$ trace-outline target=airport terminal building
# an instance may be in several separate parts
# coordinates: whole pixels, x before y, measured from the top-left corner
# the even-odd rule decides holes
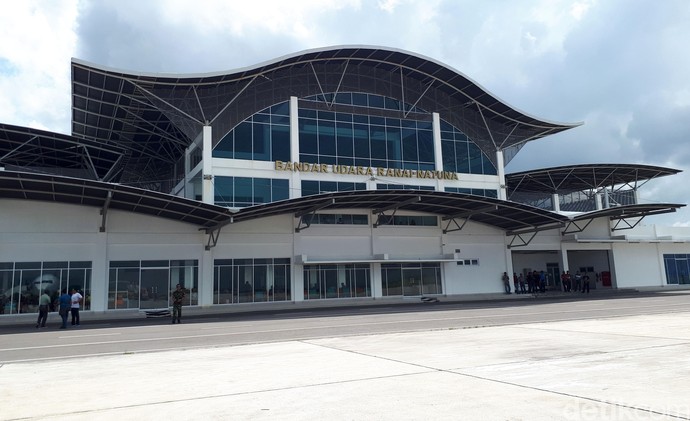
[[[549,289],[563,289],[560,275],[565,271],[589,274],[593,288],[657,287],[690,284],[690,231],[642,224],[646,216],[675,211],[686,204],[640,204],[638,191],[647,181],[680,172],[671,168],[624,164],[577,165],[506,174],[504,168],[526,143],[576,127],[582,123],[558,123],[535,117],[511,107],[461,73],[430,58],[397,49],[362,46],[341,46],[300,52],[246,68],[210,74],[163,74],[126,72],[72,59],[72,135],[67,135],[0,123],[0,308],[3,315],[37,312],[39,291],[77,287],[86,298],[85,310],[97,312],[137,311],[169,308],[171,291],[180,283],[188,290],[185,306],[268,306],[322,300],[370,301],[503,292],[501,275],[545,271]]]

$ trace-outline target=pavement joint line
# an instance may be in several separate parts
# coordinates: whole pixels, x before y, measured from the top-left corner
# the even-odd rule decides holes
[[[305,342],[315,346],[353,354],[368,357],[425,369],[431,372],[438,372],[445,373],[473,378],[479,380],[503,384],[515,387],[533,390],[551,394],[590,401],[602,404],[625,408],[648,413],[686,420],[689,418],[672,414],[664,413],[648,408],[643,408],[621,403],[604,400],[541,388],[482,376],[475,375],[463,372],[426,366],[421,364],[398,360],[391,358],[367,354],[362,352],[346,349],[342,349],[328,345]],[[420,375],[425,373],[416,373]],[[393,378],[398,376],[389,376]]]
[[[155,405],[161,405],[184,402],[191,402],[228,397],[249,395],[299,389],[341,384],[362,382],[374,380],[414,376],[427,373],[405,373],[383,376],[366,377],[355,379],[316,383],[294,386],[273,388],[222,394],[176,399],[163,400],[154,402],[146,402],[135,404],[106,407],[84,410],[73,410],[59,414],[53,413],[31,417],[13,418],[6,421],[14,421],[38,419],[39,420],[47,416],[56,417],[72,415],[83,415],[93,413],[101,414],[105,411],[115,411],[123,409],[130,409]]]

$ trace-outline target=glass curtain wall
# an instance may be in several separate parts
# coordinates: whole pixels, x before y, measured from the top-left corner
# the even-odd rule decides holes
[[[664,261],[667,280],[667,284],[690,284],[690,254],[664,254]]]
[[[370,264],[324,264],[322,265],[305,265],[303,273],[304,275],[304,300],[338,298],[371,297]]]
[[[170,296],[178,283],[186,290],[186,294],[183,305],[198,305],[198,260],[156,260],[152,261],[110,261],[108,299],[108,309],[157,309],[170,307]]]
[[[265,259],[219,259],[214,261],[214,304],[224,304],[247,303],[281,301],[291,301],[290,258],[267,258]]]
[[[78,261],[72,262],[58,261],[56,262],[0,262],[0,314],[38,313],[38,301],[44,290],[51,298],[51,311],[57,311],[57,301],[61,291],[64,287],[69,291],[73,288],[79,291],[84,297],[82,310],[90,310],[91,298],[91,291],[92,261]]]
[[[392,263],[382,264],[382,287],[384,296],[413,296],[442,294],[441,272],[440,263],[430,262],[425,262],[421,263],[406,263],[398,264]]]

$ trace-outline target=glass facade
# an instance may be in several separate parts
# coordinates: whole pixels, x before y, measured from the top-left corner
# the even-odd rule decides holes
[[[348,225],[368,225],[368,215],[358,214],[314,214],[305,216],[305,218],[309,217],[309,224],[318,224],[335,225],[339,224]]]
[[[400,189],[407,190],[414,190],[433,191],[436,189],[432,186],[411,185],[389,184],[377,184],[376,186],[377,190],[396,190]]]
[[[441,123],[441,139],[443,170],[453,172],[471,174],[497,175],[495,166],[473,141],[460,131],[448,123],[442,120]]]
[[[291,301],[290,259],[286,258],[266,259],[217,259],[214,263],[214,281],[213,304],[251,303],[258,302]]]
[[[319,181],[305,180],[301,182],[302,194],[303,197],[322,193],[346,191],[366,190],[366,184],[364,183],[343,182],[325,181]]]
[[[665,254],[663,255],[667,281],[667,284],[690,284],[690,254]]]
[[[383,296],[417,296],[429,294],[443,294],[442,288],[440,263],[430,262],[422,262],[420,263],[387,263],[381,265],[382,284]]]
[[[497,190],[491,189],[484,189],[466,188],[462,188],[446,187],[444,191],[454,193],[467,194],[479,196],[493,198],[497,198],[498,194]]]
[[[421,170],[435,170],[432,124],[430,121],[420,121],[317,110],[299,109],[299,139],[300,161],[311,163],[353,165],[367,167],[395,168]]]
[[[257,113],[245,120],[224,136],[214,148],[212,154],[213,158],[228,158],[259,161],[290,161],[290,135],[289,102],[286,101],[267,108]]]
[[[91,289],[92,263],[88,261],[72,261],[42,262],[0,262],[0,314],[38,313],[38,300],[44,290],[51,298],[51,311],[58,311],[57,301],[61,291],[64,287],[69,291],[73,288],[80,292],[84,298],[82,310],[91,310]]]
[[[243,207],[272,202],[289,198],[289,182],[285,179],[278,179],[258,178],[215,176],[214,180],[215,202],[216,205],[229,207]]]
[[[371,296],[371,287],[370,264],[321,264],[319,265],[310,265],[304,266],[304,300],[367,297]]]
[[[108,309],[162,309],[167,308],[172,304],[171,295],[178,283],[187,291],[183,305],[198,305],[198,260],[146,260],[144,261],[111,261],[109,268]]]

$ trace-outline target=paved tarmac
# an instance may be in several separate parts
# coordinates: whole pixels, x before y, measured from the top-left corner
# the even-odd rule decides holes
[[[0,368],[0,420],[412,420],[690,420],[690,312],[460,329],[447,329],[348,336],[231,346],[3,364]],[[89,332],[107,334],[107,329],[94,329]]]

